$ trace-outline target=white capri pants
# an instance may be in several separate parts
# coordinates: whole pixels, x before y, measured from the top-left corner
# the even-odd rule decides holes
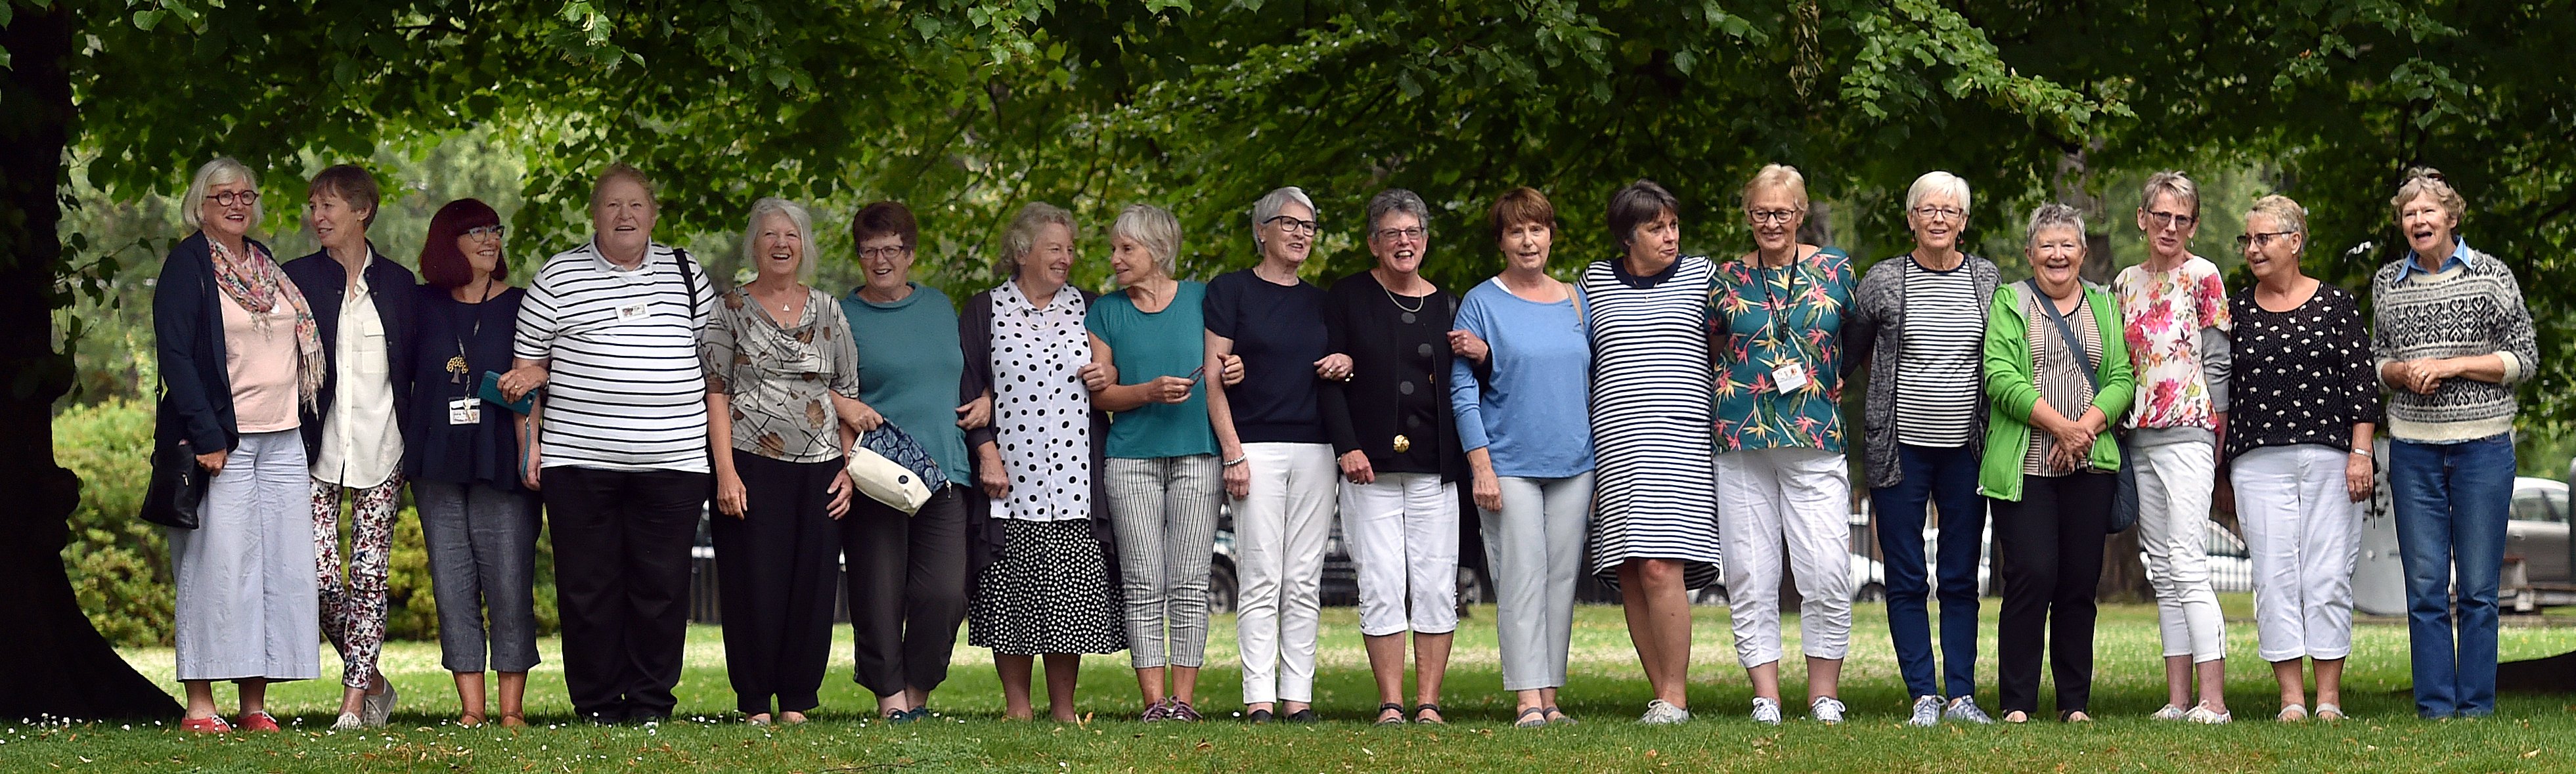
[[[1481,512],[1480,528],[1497,597],[1496,625],[1504,690],[1511,691],[1563,688],[1566,680],[1575,587],[1582,568],[1593,493],[1593,475],[1590,471],[1568,478],[1498,477],[1503,510]]]
[[[2258,448],[2239,455],[2230,468],[2240,523],[2252,560],[2259,656],[2272,663],[2307,658],[2336,661],[2351,654],[2352,577],[2359,553],[2360,505],[2350,501],[2344,476],[2350,453],[2321,443]]]
[[[1242,671],[1242,698],[1246,705],[1279,701],[1311,702],[1320,612],[1320,574],[1335,507],[1334,486],[1340,475],[1330,444],[1252,443],[1242,445],[1251,479],[1247,498],[1231,500],[1239,587],[1237,635]]]
[[[2163,656],[2191,656],[2195,664],[2224,658],[2224,623],[2211,580],[2206,552],[2206,532],[2215,477],[2214,445],[2206,441],[2190,441],[2132,448],[2139,494],[2138,528],[2149,580],[2157,601]]]
[[[1341,515],[1345,545],[1356,569],[1361,630],[1365,636],[1385,636],[1410,631],[1421,634],[1447,634],[1455,631],[1459,520],[1456,484],[1443,482],[1438,474],[1379,473],[1370,484],[1340,483]]]
[[[1851,622],[1852,580],[1850,574],[1849,531],[1850,500],[1846,456],[1814,449],[1784,448],[1722,452],[1714,455],[1723,571],[1739,662],[1748,669],[1782,659],[1779,589],[1782,583],[1783,547],[1800,596],[1802,649],[1809,658],[1842,659],[1846,656]]]

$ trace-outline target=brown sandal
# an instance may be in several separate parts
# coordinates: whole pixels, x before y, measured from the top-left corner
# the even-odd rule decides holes
[[[501,718],[500,725],[505,728],[523,728],[529,725],[522,714],[516,713],[504,713]]]
[[[483,726],[488,718],[482,713],[463,713],[456,722],[459,727],[472,728]]]

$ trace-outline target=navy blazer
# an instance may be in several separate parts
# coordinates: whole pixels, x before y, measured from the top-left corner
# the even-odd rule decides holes
[[[347,283],[345,267],[323,250],[283,264],[285,272],[301,291],[315,319],[327,366],[316,400],[316,410],[299,409],[302,433],[309,459],[318,454],[324,421],[335,399],[337,326]],[[408,417],[413,373],[414,316],[418,295],[414,273],[376,251],[370,241],[368,246],[371,258],[364,271],[386,338],[388,377],[397,419]]]
[[[154,286],[153,317],[161,392],[156,405],[155,446],[188,441],[193,455],[232,450],[237,445],[238,429],[229,382],[221,307],[207,238],[200,231],[182,240],[169,253]],[[253,251],[266,252],[265,245],[246,240]]]

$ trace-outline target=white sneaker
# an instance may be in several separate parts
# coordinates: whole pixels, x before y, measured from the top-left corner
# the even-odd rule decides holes
[[[1647,709],[1638,721],[1643,724],[1654,725],[1680,724],[1690,720],[1690,712],[1660,699],[1650,701]]]
[[[2151,719],[2163,721],[2177,721],[2185,719],[2188,714],[2186,710],[2176,705],[2167,704],[2151,715]]]
[[[1984,725],[1992,724],[1996,721],[1974,703],[1973,697],[1961,697],[1951,701],[1944,712],[1945,719],[1960,722]]]
[[[2185,720],[2195,723],[2216,725],[2217,724],[2229,724],[2232,720],[2232,713],[2211,711],[2205,706],[2197,705],[2186,714]]]
[[[1912,727],[1931,727],[1937,725],[1943,713],[1943,697],[1931,695],[1917,697],[1913,702],[1911,714],[1905,725]]]
[[[336,731],[350,731],[359,729],[363,727],[363,721],[359,714],[351,713],[340,713],[331,728]]]
[[[1762,697],[1755,697],[1752,701],[1751,717],[1755,722],[1770,725],[1778,725],[1782,723],[1783,719],[1782,709],[1776,700]]]
[[[1811,702],[1810,714],[1814,720],[1827,725],[1843,723],[1846,706],[1835,697],[1818,697]]]

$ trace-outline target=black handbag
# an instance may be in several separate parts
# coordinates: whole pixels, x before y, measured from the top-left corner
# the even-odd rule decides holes
[[[2132,461],[2133,450],[2123,437],[2116,437],[2122,460],[2116,472],[2115,493],[2108,516],[2107,531],[2112,535],[2134,528],[2139,516],[2139,491]],[[2082,339],[2075,334],[2073,328],[2040,291],[2034,279],[2025,282],[2037,304],[2056,326],[2061,338],[2077,349],[2083,360],[2092,361],[2094,369],[2099,367],[2099,358],[2092,353],[2082,351]],[[2093,370],[2084,370],[2084,376],[2094,390],[2099,391],[2099,377]]]
[[[190,444],[183,439],[166,444],[156,444],[152,457],[150,480],[139,514],[143,520],[173,528],[193,530],[200,527],[200,508],[208,483],[207,471],[198,462]]]

